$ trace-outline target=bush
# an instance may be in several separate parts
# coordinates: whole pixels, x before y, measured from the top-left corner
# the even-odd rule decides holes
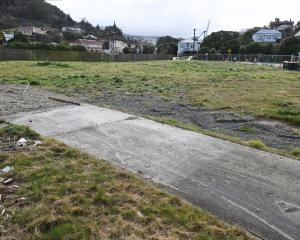
[[[203,54],[210,53],[210,49],[207,47],[201,47],[199,51],[198,52],[199,54]]]
[[[272,44],[253,43],[252,43],[250,44],[245,46],[241,46],[239,52],[239,53],[244,54],[273,54],[274,50],[274,45]]]
[[[289,54],[287,55],[295,54],[295,55],[299,53],[300,51],[300,40],[296,39],[293,35],[293,37],[289,37],[284,39],[280,45],[280,47],[279,49],[281,54]]]
[[[210,50],[210,54],[217,54],[217,50],[215,48],[211,48]]]
[[[13,41],[15,42],[10,42],[7,47],[9,48],[16,49],[27,49],[31,48],[29,43],[21,42]]]
[[[258,149],[262,150],[260,149],[265,149],[266,147],[266,146],[262,141],[258,140],[251,140],[253,141],[249,141],[247,142],[250,147]]]
[[[293,148],[292,155],[296,157],[300,157],[300,148],[295,148],[294,150]]]
[[[83,46],[72,46],[71,45],[70,50],[75,51],[83,51],[83,52],[87,51],[85,47]]]

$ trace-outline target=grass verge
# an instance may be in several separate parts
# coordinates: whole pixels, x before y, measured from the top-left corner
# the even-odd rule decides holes
[[[215,217],[173,196],[167,194],[127,172],[114,167],[103,161],[51,139],[42,139],[43,144],[31,149],[24,148],[17,151],[5,151],[1,153],[0,162],[1,169],[6,166],[13,166],[15,170],[4,176],[15,179],[14,183],[20,186],[14,191],[8,187],[1,184],[2,203],[6,210],[4,215],[0,217],[1,239],[51,239],[55,240],[64,239],[190,239],[216,239],[220,240],[224,239],[251,239],[248,235],[239,228],[226,224]],[[20,133],[36,138],[40,137],[25,128],[10,125],[0,131],[1,140],[5,138],[10,141],[18,138]]]

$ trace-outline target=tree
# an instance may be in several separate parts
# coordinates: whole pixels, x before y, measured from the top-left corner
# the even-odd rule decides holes
[[[215,48],[211,48],[210,50],[210,54],[217,54],[217,50]]]
[[[64,31],[63,36],[66,41],[72,42],[82,37],[82,36],[81,34],[77,34],[69,32],[65,32]]]
[[[153,54],[155,50],[155,47],[152,45],[144,45],[143,48],[143,54]]]
[[[4,41],[4,36],[2,32],[0,32],[0,47],[1,47]]]
[[[179,40],[170,36],[166,36],[164,37],[160,37],[157,41],[157,45],[158,53],[161,54],[169,54],[176,55],[178,50],[178,44]]]
[[[214,48],[218,51],[220,50],[224,51],[224,49],[229,47],[230,43],[229,45],[228,41],[237,40],[239,39],[239,34],[238,32],[226,31],[218,31],[220,32],[215,32],[205,38],[202,44],[203,47],[208,47],[209,49]],[[234,47],[236,47],[236,42],[231,42],[231,44],[234,43]]]
[[[240,49],[240,53],[243,54],[273,54],[274,50],[274,45],[272,44],[267,44],[257,43],[255,42],[248,45],[244,46],[243,45]]]
[[[210,49],[207,47],[201,47],[199,51],[197,52],[200,54],[204,54],[208,53],[209,54],[210,53]]]
[[[240,35],[240,41],[242,45],[248,45],[253,42],[253,39],[252,38],[255,33],[261,29],[260,27],[255,27],[250,29],[249,29],[245,32]]]
[[[285,38],[281,43],[279,49],[281,54],[298,54],[300,51],[300,40],[296,39],[293,35],[292,37]]]
[[[238,39],[231,39],[233,40],[229,40],[224,43],[222,47],[219,51],[223,54],[227,54],[229,49],[231,49],[231,53],[233,54],[237,54],[239,51],[241,45]]]

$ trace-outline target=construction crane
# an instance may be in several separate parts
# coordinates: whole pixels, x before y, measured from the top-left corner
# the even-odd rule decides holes
[[[200,41],[201,37],[203,37],[202,41],[203,40],[208,36],[209,29],[211,22],[211,20],[209,20],[206,30],[204,30],[198,38]]]

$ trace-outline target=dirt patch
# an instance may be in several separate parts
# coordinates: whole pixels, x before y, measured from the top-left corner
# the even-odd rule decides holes
[[[56,98],[62,98],[66,99],[66,96],[61,96],[34,88],[30,86],[24,85],[16,85],[0,84],[0,116],[6,116],[16,114],[21,112],[40,111],[44,111],[51,108],[56,107],[67,105],[68,104],[49,99],[49,97]]]
[[[138,96],[127,93],[121,93],[123,94],[109,95],[107,94],[98,99],[94,104],[102,104],[111,106],[116,109],[131,113],[143,115],[149,115],[157,117],[164,117],[173,118],[182,122],[195,125],[207,130],[215,131],[248,140],[258,139],[262,141],[268,146],[286,150],[290,150],[300,146],[300,128],[292,127],[276,121],[257,119],[251,116],[243,116],[226,110],[212,111],[202,107],[195,107],[190,105],[167,101],[158,97],[148,96]]]

